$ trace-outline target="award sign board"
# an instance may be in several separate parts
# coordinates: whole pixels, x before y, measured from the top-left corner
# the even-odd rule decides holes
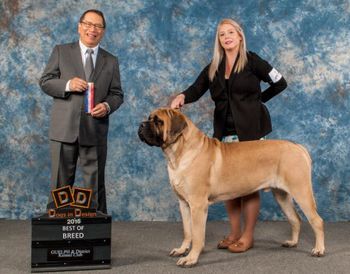
[[[77,188],[64,187],[53,191],[52,194],[57,209],[49,209],[47,213],[32,218],[32,241],[31,268],[32,272],[39,272],[92,269],[103,269],[111,267],[111,216],[97,212],[93,209],[88,208],[91,195],[90,190]]]

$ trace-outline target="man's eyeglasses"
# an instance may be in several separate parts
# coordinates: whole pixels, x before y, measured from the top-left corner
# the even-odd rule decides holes
[[[79,22],[82,24],[85,29],[89,29],[94,27],[95,28],[100,31],[102,31],[104,28],[104,26],[100,24],[94,24],[90,22],[83,21]]]

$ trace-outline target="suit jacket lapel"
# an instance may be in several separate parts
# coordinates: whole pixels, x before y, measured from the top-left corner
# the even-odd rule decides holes
[[[235,67],[236,67],[239,56],[239,53],[236,57],[236,59],[232,68],[229,80],[229,89],[231,92],[231,86],[232,88],[235,78],[236,80],[237,75],[238,74],[234,72]]]
[[[80,46],[79,47],[79,42],[77,42],[72,45],[71,57],[72,62],[77,74],[77,78],[78,77],[82,79],[85,79],[85,74],[82,60]]]
[[[106,61],[106,59],[105,61],[106,56],[102,48],[99,48],[98,53],[94,70],[91,78],[93,82],[95,82],[102,70]]]
[[[225,56],[224,56],[219,66],[218,71],[218,80],[220,84],[222,90],[226,88],[225,79]]]

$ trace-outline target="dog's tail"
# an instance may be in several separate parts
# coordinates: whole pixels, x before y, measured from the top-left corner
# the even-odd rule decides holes
[[[310,179],[312,183],[311,175],[312,177],[312,159],[308,151],[305,147],[301,145],[296,143],[297,147],[303,151],[303,155],[305,159],[309,166],[310,174]],[[315,207],[317,210],[317,206],[313,191],[311,191],[311,192]],[[312,189],[312,185],[311,183],[311,187]]]

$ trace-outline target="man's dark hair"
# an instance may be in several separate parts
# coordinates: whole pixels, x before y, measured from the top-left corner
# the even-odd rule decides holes
[[[103,23],[104,28],[106,28],[106,22],[104,16],[104,15],[101,11],[94,9],[89,9],[91,10],[86,10],[81,16],[79,20],[79,22],[82,22],[86,14],[90,12],[95,13],[102,17]]]

